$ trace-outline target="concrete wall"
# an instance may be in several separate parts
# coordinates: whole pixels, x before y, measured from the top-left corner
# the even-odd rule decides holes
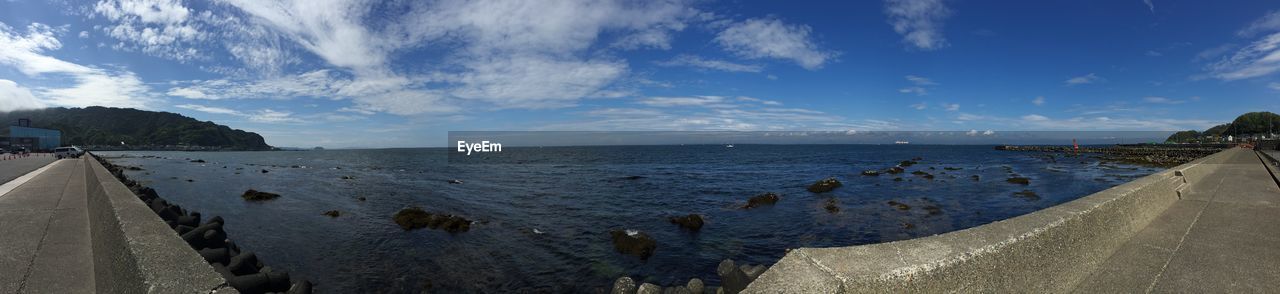
[[[803,248],[790,250],[784,257],[750,285],[744,293],[933,292],[1067,292],[1103,262],[1120,246],[1178,199],[1181,186],[1195,183],[1225,160],[1229,152],[1250,152],[1242,149],[1231,149],[1075,200],[1028,214],[980,226],[939,235],[895,242],[835,248]]]
[[[114,177],[92,155],[81,157],[87,167],[85,174],[88,185],[88,207],[94,260],[93,260],[96,288],[98,293],[237,293],[226,285],[226,281],[166,224],[125,186]]]

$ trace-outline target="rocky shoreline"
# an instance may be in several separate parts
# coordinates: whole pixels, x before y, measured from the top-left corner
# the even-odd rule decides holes
[[[123,183],[145,204],[172,228],[175,232],[207,261],[231,286],[241,293],[312,293],[312,283],[304,279],[291,279],[287,272],[273,269],[262,262],[253,252],[241,249],[227,235],[223,228],[226,221],[217,215],[202,224],[202,215],[198,212],[186,210],[161,198],[155,190],[127,178],[122,171],[126,169],[115,165],[101,157],[95,157],[111,174]]]
[[[1111,162],[1160,167],[1171,167],[1183,164],[1202,157],[1210,155],[1232,146],[1228,144],[1137,144],[1135,145],[1089,146],[1082,146],[1077,149],[1072,146],[1028,145],[1010,145],[996,146],[995,150],[1014,151],[1024,151],[1049,153],[1047,159],[1056,160],[1058,155],[1064,158],[1076,156],[1080,154],[1095,154],[1104,162]]]

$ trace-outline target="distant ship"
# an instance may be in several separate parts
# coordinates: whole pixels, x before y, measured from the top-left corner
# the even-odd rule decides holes
[[[732,148],[735,146],[732,144],[728,144],[724,147],[728,148]]]
[[[909,144],[909,142],[907,141],[895,141],[894,144]]]

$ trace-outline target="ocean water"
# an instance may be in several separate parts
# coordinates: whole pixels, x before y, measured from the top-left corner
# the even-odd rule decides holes
[[[623,275],[659,285],[683,284],[694,276],[717,286],[716,265],[726,257],[749,263],[773,264],[790,248],[844,246],[892,241],[938,234],[993,222],[1069,201],[1159,171],[1154,168],[1107,163],[1089,156],[1069,157],[995,150],[990,146],[868,145],[700,145],[696,146],[645,146],[504,148],[499,161],[451,159],[445,148],[253,152],[96,152],[117,164],[142,167],[141,171],[126,171],[128,176],[156,189],[164,199],[207,216],[224,216],[229,236],[246,250],[254,251],[268,265],[311,280],[321,293],[392,292],[594,292],[609,289],[613,280]],[[476,221],[470,231],[455,234],[429,229],[404,231],[392,221],[392,214],[411,205],[431,212],[457,214]],[[614,252],[608,233],[609,229],[637,229],[657,239],[656,253],[647,260]],[[668,222],[666,217],[693,213],[704,215],[707,224],[698,232],[688,232]],[[749,210],[739,209],[749,197],[766,192],[781,194],[778,204]],[[917,156],[923,159],[900,175],[862,176],[862,170],[882,170]],[[804,190],[811,182],[833,175],[845,185],[830,193],[816,194]],[[250,204],[239,197],[247,188],[282,194],[277,200]],[[1005,182],[1013,174],[1031,178],[1029,186]],[[834,196],[842,211],[831,214],[822,207]],[[1017,197],[1014,192],[1033,190],[1038,197]],[[918,170],[935,175],[933,180],[910,174]],[[887,201],[906,203],[910,210],[898,210]],[[321,213],[338,209],[343,215],[333,219]],[[923,207],[940,206],[942,213],[932,215]]]

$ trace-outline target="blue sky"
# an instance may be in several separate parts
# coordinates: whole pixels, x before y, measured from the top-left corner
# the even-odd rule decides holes
[[[1168,130],[1199,129],[1226,122],[1247,111],[1280,110],[1280,1],[913,1],[909,0],[812,2],[742,1],[482,1],[234,0],[212,1],[146,0],[52,1],[4,0],[0,10],[0,111],[37,107],[102,105],[174,112],[260,133],[274,146],[397,147],[444,145],[447,130],[645,130],[1010,131]]]

